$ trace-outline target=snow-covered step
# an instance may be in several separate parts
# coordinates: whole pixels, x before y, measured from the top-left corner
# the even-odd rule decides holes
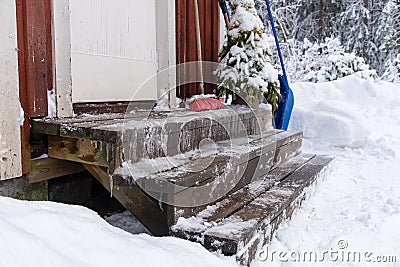
[[[175,224],[172,229],[174,235],[190,239],[198,240],[206,229],[211,228],[213,224],[221,221],[243,207],[287,177],[315,157],[315,154],[302,154],[282,164],[270,172],[261,180],[257,182],[254,182],[231,194],[223,200],[208,206],[195,216],[183,216],[179,219],[179,223]],[[183,209],[178,209],[178,213],[182,213]]]
[[[49,157],[60,158],[67,152],[74,151],[67,160],[74,160],[79,162],[97,165],[106,167],[108,161],[115,161],[108,164],[111,168],[117,167],[123,162],[138,162],[146,158],[153,159],[159,157],[173,156],[195,150],[199,148],[203,140],[222,141],[264,133],[272,129],[272,116],[269,110],[254,110],[246,108],[225,108],[217,111],[191,112],[186,110],[171,112],[134,111],[123,114],[82,115],[71,118],[45,119],[36,119],[32,121],[32,130],[49,136]],[[69,150],[63,150],[66,146]],[[90,150],[91,154],[87,155]]]
[[[254,183],[237,192],[222,202],[214,204],[194,217],[179,219],[177,224],[171,228],[174,235],[202,243],[208,249],[221,251],[226,255],[235,255],[242,264],[247,265],[254,259],[256,251],[268,242],[281,222],[290,217],[293,212],[307,196],[309,189],[319,177],[323,175],[332,158],[323,156],[301,155],[282,165],[269,174],[263,181]]]
[[[140,111],[132,111],[132,113],[115,113],[96,115],[91,115],[85,114],[69,118],[50,118],[36,119],[32,120],[32,128],[35,132],[48,135],[75,138],[84,138],[99,141],[116,142],[123,137],[123,133],[128,134],[137,130],[149,131],[153,128],[156,134],[158,128],[163,128],[162,133],[166,134],[185,130],[203,129],[208,134],[202,133],[206,136],[212,135],[211,131],[218,130],[217,126],[223,126],[225,131],[238,136],[230,136],[230,138],[238,137],[242,134],[247,135],[271,129],[272,113],[267,110],[254,110],[246,108],[228,108],[219,110],[199,112],[193,112],[185,110],[172,112]],[[234,132],[242,127],[247,132]],[[103,133],[110,132],[108,136]]]
[[[208,204],[220,199],[242,188],[253,181],[258,180],[266,175],[280,164],[284,163],[297,155],[301,152],[302,138],[302,132],[285,132],[273,130],[262,135],[257,135],[247,138],[218,142],[214,151],[199,157],[192,155],[188,157],[183,156],[170,158],[160,158],[140,162],[117,169],[114,175],[114,182],[124,180],[129,183],[138,185],[156,199],[169,203],[173,203],[173,218],[169,218],[173,224],[181,216],[191,216],[203,208],[204,204]],[[209,185],[207,190],[197,190],[206,186]],[[196,207],[182,209],[182,204],[186,207]]]

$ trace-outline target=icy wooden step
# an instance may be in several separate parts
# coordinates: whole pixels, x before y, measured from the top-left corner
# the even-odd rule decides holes
[[[85,151],[77,154],[81,157],[76,157],[76,161],[91,164],[97,164],[96,158],[100,160],[100,166],[104,166],[106,162],[113,159],[117,161],[114,165],[118,165],[124,161],[137,162],[144,158],[153,158],[178,155],[199,148],[201,141],[205,139],[220,141],[253,135],[262,133],[271,129],[272,125],[272,117],[271,112],[264,110],[253,110],[244,108],[234,109],[225,108],[217,111],[195,112],[186,111],[168,112],[161,112],[137,111],[125,114],[87,115],[83,115],[72,118],[58,119],[36,119],[32,121],[32,129],[36,132],[48,135],[52,156],[59,159],[62,155],[56,152],[60,145],[67,147],[72,151],[80,148],[78,142],[86,142],[85,150],[93,150],[88,162],[83,155]],[[73,155],[67,160],[74,160]],[[112,150],[105,153],[106,148]],[[109,158],[104,158],[106,153]],[[68,152],[63,150],[61,154]]]
[[[223,216],[218,216],[224,206],[229,206],[229,200],[221,204],[222,208],[217,205],[208,209],[209,215],[190,218],[188,219],[180,219],[177,225],[172,228],[173,232],[178,236],[201,242],[208,249],[221,251],[226,255],[235,255],[241,263],[247,265],[254,258],[257,248],[261,247],[267,243],[276,229],[283,220],[290,217],[296,207],[304,200],[307,190],[325,171],[332,158],[323,156],[318,156],[314,157],[307,162],[307,156],[302,159],[306,160],[306,164],[301,164],[302,160],[297,161],[295,165],[302,165],[277,184],[267,180],[276,180],[270,177],[260,186],[267,191],[260,194],[250,202],[244,201],[246,205],[239,209],[229,216],[222,219]],[[278,177],[284,173],[284,169],[277,171]],[[286,170],[290,171],[290,167],[284,166]]]
[[[279,182],[283,180],[315,157],[315,154],[302,154],[277,167],[271,171],[260,181],[254,182],[231,194],[223,200],[208,206],[196,215],[191,217],[186,214],[184,209],[177,209],[177,213],[182,215],[178,224],[174,225],[172,228],[172,233],[176,236],[193,240],[201,239],[204,231],[212,227],[216,223],[221,221],[242,208],[274,186]]]
[[[189,159],[183,156],[169,159],[160,158],[150,161],[141,162],[130,165],[123,169],[117,169],[113,178],[120,184],[122,179],[134,184],[139,184],[144,191],[150,192],[153,197],[175,205],[172,206],[180,207],[182,202],[187,206],[197,206],[196,203],[207,203],[221,198],[240,189],[253,181],[265,176],[270,170],[287,161],[301,152],[302,132],[289,132],[271,131],[262,135],[252,136],[248,138],[219,142],[214,153],[203,157],[194,157]],[[208,183],[210,190],[197,190],[203,186]],[[190,208],[185,211],[196,211]]]

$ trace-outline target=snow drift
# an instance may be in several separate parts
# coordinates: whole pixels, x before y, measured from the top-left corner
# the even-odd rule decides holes
[[[369,120],[374,119],[370,115],[378,109],[385,109],[387,104],[384,91],[377,89],[372,79],[363,79],[353,75],[333,82],[316,84],[314,83],[297,83],[292,85],[295,97],[295,106],[293,114],[293,118],[290,127],[291,130],[300,130],[304,131],[304,138],[314,142],[325,142],[335,146],[357,148],[364,147],[371,132]]]
[[[56,266],[77,267],[91,266],[95,267],[124,266],[233,266],[229,263],[229,259],[221,259],[211,254],[198,244],[170,237],[156,238],[144,234],[138,235],[132,235],[120,229],[113,227],[103,220],[94,212],[82,207],[45,202],[26,202],[0,197],[0,266],[15,267],[27,266],[34,267]]]
[[[400,256],[400,233],[397,228],[400,223],[400,182],[399,178],[400,168],[399,162],[400,156],[400,86],[392,83],[364,80],[354,75],[334,82],[318,84],[304,83],[293,84],[293,89],[296,96],[296,103],[291,128],[305,131],[305,138],[303,148],[304,152],[334,155],[335,160],[331,167],[331,173],[316,186],[314,195],[296,212],[290,221],[283,224],[276,234],[268,248],[271,253],[299,253],[311,251],[321,255],[324,251],[331,250],[348,253],[368,252],[370,263],[361,257],[361,261],[334,260],[326,259],[318,265],[327,266],[399,266]],[[315,266],[314,262],[301,261],[297,262],[291,261],[283,262],[276,259],[272,262],[271,257],[265,261],[258,260],[252,266]],[[390,257],[398,262],[382,262],[382,256]],[[345,249],[338,248],[343,242],[349,246]]]

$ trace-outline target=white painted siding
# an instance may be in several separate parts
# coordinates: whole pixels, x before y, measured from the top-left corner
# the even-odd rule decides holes
[[[0,0],[0,90],[0,180],[18,177],[22,175],[21,158],[20,123],[20,108],[19,95],[18,72],[17,42],[16,33],[16,13],[15,0]]]
[[[155,80],[148,90],[137,95],[136,91],[141,84],[157,72],[156,31],[156,0],[70,0],[71,20],[71,37],[73,102],[89,102],[131,100],[134,95],[134,100],[152,100],[157,98],[157,84]]]

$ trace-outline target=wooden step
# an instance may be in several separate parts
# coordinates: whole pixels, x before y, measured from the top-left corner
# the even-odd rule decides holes
[[[190,207],[184,211],[185,216],[191,216],[205,205],[220,199],[242,188],[248,184],[265,176],[270,170],[287,161],[301,152],[302,132],[291,132],[271,131],[263,135],[251,136],[247,139],[236,139],[217,143],[216,154],[208,156],[189,159],[182,158],[182,162],[176,157],[172,159],[159,158],[154,161],[139,162],[122,169],[117,169],[114,175],[114,181],[119,184],[126,183],[137,184],[154,198],[170,204],[176,208],[181,217],[182,210],[177,207]]]
[[[200,212],[195,217],[185,216],[180,217],[180,222],[172,227],[173,234],[180,237],[192,239],[193,238],[198,239],[205,230],[213,226],[213,223],[219,222],[245,206],[262,194],[290,175],[316,156],[313,154],[302,154],[277,167],[273,170],[263,179],[248,185],[232,194],[222,201],[213,204],[206,207],[206,209]],[[188,218],[191,223],[187,224],[184,218]],[[178,209],[177,213],[182,214],[182,209]],[[183,222],[183,225],[179,224]]]
[[[207,249],[220,251],[227,255],[235,255],[241,263],[247,265],[254,257],[256,250],[268,242],[274,232],[282,221],[290,216],[295,208],[304,200],[307,190],[325,171],[332,158],[323,156],[302,155],[282,165],[269,174],[262,182],[251,184],[221,202],[209,207],[195,217],[179,219],[177,224],[171,228],[173,235],[202,243]]]
[[[227,108],[216,111],[194,112],[186,111],[166,112],[136,111],[132,113],[121,114],[81,115],[73,118],[51,119],[35,119],[31,122],[33,131],[47,135],[68,138],[76,138],[118,144],[127,148],[128,142],[132,149],[126,150],[125,160],[130,160],[134,162],[146,157],[153,158],[161,156],[171,156],[198,148],[200,141],[205,138],[209,138],[215,141],[219,141],[261,133],[272,128],[272,114],[266,110],[236,109]]]
[[[325,169],[331,158],[312,155],[301,155],[302,133],[285,132],[271,129],[272,116],[270,112],[245,109],[222,109],[222,110],[196,113],[186,111],[164,112],[133,111],[125,114],[85,115],[63,119],[42,119],[32,121],[32,130],[48,136],[48,155],[53,158],[82,163],[103,185],[155,235],[165,235],[170,234],[202,243],[208,249],[221,251],[227,255],[235,255],[242,264],[248,264],[254,257],[257,248],[268,242],[275,230],[283,220],[289,217],[298,204],[305,198],[307,190]],[[212,145],[212,149],[203,148],[204,141]]]

